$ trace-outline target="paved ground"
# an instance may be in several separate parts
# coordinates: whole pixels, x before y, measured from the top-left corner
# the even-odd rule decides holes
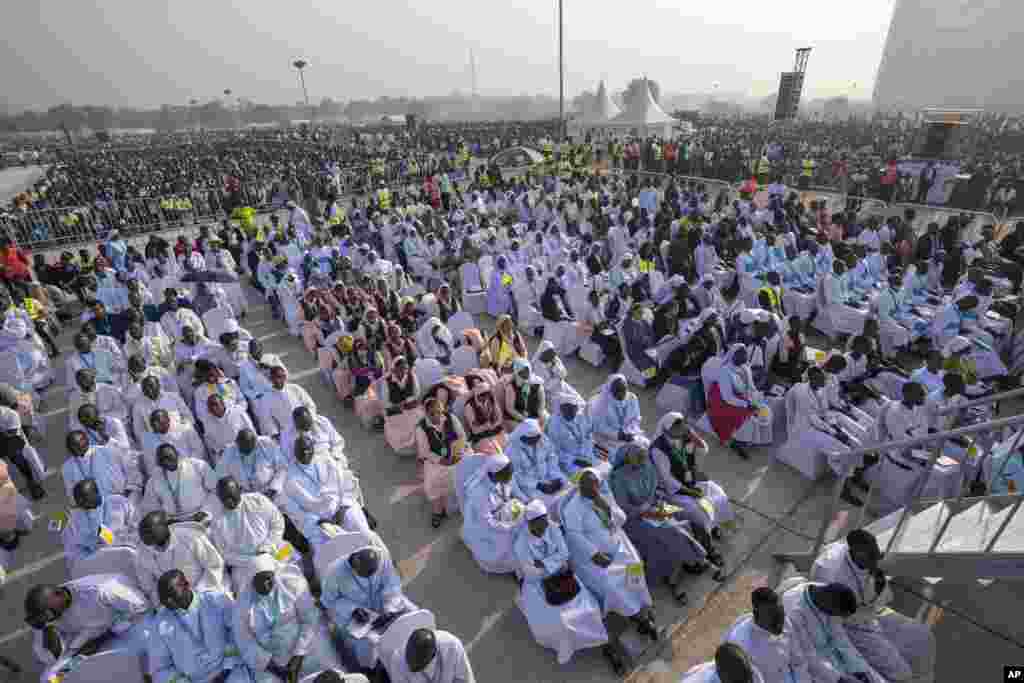
[[[429,528],[429,508],[415,479],[414,461],[393,455],[380,435],[363,430],[354,415],[345,409],[319,381],[314,360],[261,305],[255,305],[244,325],[265,343],[266,350],[283,356],[295,380],[307,388],[323,413],[330,417],[347,440],[350,461],[359,472],[369,506],[380,522],[380,532],[398,562],[409,598],[437,613],[440,626],[455,633],[467,644],[478,680],[515,683],[523,681],[566,683],[616,680],[597,650],[579,654],[567,665],[559,667],[552,653],[534,644],[524,619],[513,601],[517,585],[510,577],[487,576],[480,571],[459,538],[460,518],[450,519],[439,531]],[[684,609],[675,606],[665,586],[652,586],[659,624],[665,627],[690,619],[675,637],[656,643],[638,638],[632,641],[640,664],[661,658],[680,671],[710,656],[724,628],[747,607],[750,587],[772,582],[777,569],[771,555],[776,552],[806,550],[828,507],[829,485],[805,481],[793,470],[776,464],[770,453],[754,451],[749,463],[719,448],[714,448],[703,468],[730,493],[742,518],[736,530],[728,535],[724,548],[731,577],[722,585],[705,576],[690,581],[691,605]],[[36,507],[40,522],[18,551],[6,586],[0,589],[0,600],[5,608],[0,628],[0,653],[19,663],[27,672],[22,680],[35,680],[39,667],[34,663],[22,619],[24,595],[32,584],[67,579],[58,536],[47,530],[47,519],[65,505],[58,468],[63,460],[67,415],[63,386],[51,389],[42,411],[48,418],[43,456],[51,470],[46,486],[49,496]],[[937,627],[942,643],[969,643],[973,653],[984,654],[986,660],[960,658],[961,647],[940,652],[940,683],[962,679],[970,665],[986,669],[1023,658],[1021,651],[947,613]],[[1019,615],[1007,606],[1005,589],[996,586],[984,610],[974,609],[974,617],[1020,629]],[[608,376],[575,359],[568,364],[572,380],[583,395],[590,395]],[[640,392],[645,428],[653,430],[657,417],[653,392]],[[842,509],[832,522],[833,535],[858,521],[855,511]],[[61,349],[70,349],[70,331],[61,336]],[[971,603],[973,592],[956,598]]]
[[[0,203],[6,204],[12,198],[35,182],[46,171],[44,166],[28,166],[26,167],[16,167],[0,170]]]

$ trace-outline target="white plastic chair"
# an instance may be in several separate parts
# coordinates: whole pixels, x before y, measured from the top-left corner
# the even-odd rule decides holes
[[[579,353],[579,357],[594,367],[599,367],[603,365],[605,361],[605,355],[601,347],[594,342],[588,339],[581,346]]]
[[[473,315],[465,310],[462,310],[452,315],[447,322],[447,326],[453,338],[458,341],[462,339],[462,335],[465,330],[477,327],[476,321],[474,319]]]
[[[428,293],[423,296],[417,307],[418,310],[423,312],[428,318],[433,317],[439,317],[440,313],[439,305],[436,300],[436,296],[432,293]]]
[[[111,546],[98,549],[93,555],[79,559],[74,562],[70,572],[73,580],[93,575],[104,574],[117,574],[129,578],[132,585],[137,584],[135,565],[136,550],[128,546]]]
[[[623,351],[622,357],[623,359],[619,371],[620,374],[624,375],[628,383],[640,387],[645,387],[648,380],[640,371],[631,360],[627,351],[626,341],[623,332],[624,323],[620,323],[617,328],[618,337]]]
[[[467,262],[460,266],[461,291],[464,310],[478,316],[486,311],[487,295],[487,290],[483,283],[482,276],[479,268],[476,263]]]
[[[481,256],[477,263],[481,280],[485,288],[489,285],[493,271],[493,256],[486,254]]]
[[[314,567],[318,576],[322,579],[326,578],[333,563],[347,557],[357,550],[370,545],[374,545],[373,539],[362,532],[353,532],[340,534],[320,546],[316,551],[314,561]]]
[[[356,673],[343,673],[341,676],[342,683],[370,683],[368,678],[365,675]],[[310,674],[300,679],[300,683],[313,683],[322,672],[317,672],[319,673]]]
[[[436,621],[433,613],[427,610],[417,610],[398,617],[381,636],[378,646],[378,656],[386,670],[396,652],[403,652],[409,639],[414,631],[425,628],[432,630],[436,628]],[[397,680],[396,672],[387,671],[392,680]]]
[[[458,376],[463,376],[468,372],[479,367],[479,356],[473,347],[465,345],[453,350],[452,355],[450,369],[450,374]]]
[[[419,383],[421,391],[425,391],[439,382],[443,379],[445,372],[443,367],[438,360],[419,358],[414,364],[413,370]]]
[[[227,322],[233,318],[232,312],[220,307],[209,310],[203,314],[202,321],[206,329],[208,337],[213,341],[219,341],[220,337],[223,332]]]
[[[789,389],[785,395],[784,400],[787,428],[787,441],[779,448],[775,449],[775,460],[795,469],[808,480],[815,481],[828,470],[828,464],[826,456],[820,452],[807,452],[807,448],[802,448],[793,440],[799,436],[794,431],[793,426],[796,415],[796,386]]]

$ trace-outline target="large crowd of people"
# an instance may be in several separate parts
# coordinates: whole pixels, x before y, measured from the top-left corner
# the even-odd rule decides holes
[[[34,586],[23,605],[45,676],[74,672],[86,659],[115,646],[156,683],[314,680],[474,681],[463,644],[408,598],[337,428],[277,358],[244,328],[248,311],[263,304],[318,361],[323,383],[395,452],[415,458],[432,528],[455,523],[481,572],[516,576],[521,609],[534,639],[565,665],[578,650],[599,647],[618,675],[632,663],[622,638],[628,629],[658,639],[651,585],[663,583],[685,605],[688,576],[708,572],[721,581],[729,572],[720,546],[735,517],[728,492],[701,467],[715,439],[740,458],[760,457],[757,448],[789,441],[775,456],[812,478],[829,469],[847,482],[843,500],[860,507],[865,489],[890,509],[908,503],[922,477],[931,496],[957,496],[965,487],[1013,494],[1024,482],[1015,441],[990,444],[950,438],[936,466],[918,452],[894,450],[876,458],[845,456],[859,448],[985,419],[984,409],[957,410],[965,402],[1019,382],[1013,328],[1022,273],[1017,229],[995,242],[994,227],[960,215],[915,235],[913,211],[888,218],[826,205],[776,182],[754,196],[711,191],[698,181],[542,171],[510,179],[493,169],[459,177],[440,169],[420,182],[381,188],[348,203],[332,193],[293,196],[261,226],[206,225],[172,244],[156,233],[142,246],[115,230],[92,251],[64,252],[56,263],[32,262],[10,242],[5,246],[0,357],[4,459],[20,471],[31,500],[45,495],[36,403],[43,392],[64,392],[69,407],[62,476],[70,510],[60,524],[71,581]],[[737,621],[715,659],[691,679],[726,682],[933,680],[934,644],[927,627],[884,608],[891,596],[874,537],[860,529],[824,551],[807,582],[753,595],[753,615]],[[9,566],[32,523],[31,505],[4,476],[4,511],[0,563]],[[122,157],[121,165],[156,164],[171,182],[207,167],[187,151]],[[61,384],[54,387],[55,321],[80,316]],[[578,392],[564,360],[572,356],[610,373],[596,395]],[[127,181],[102,164],[69,171],[66,187],[95,188]],[[300,181],[341,160],[303,149],[274,153],[304,161],[292,170]],[[657,429],[643,430],[640,391],[657,391]],[[260,174],[267,160],[251,149],[243,155]]]

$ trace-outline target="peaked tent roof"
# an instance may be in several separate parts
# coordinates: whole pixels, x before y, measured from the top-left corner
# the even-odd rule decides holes
[[[583,120],[586,122],[605,122],[610,120],[619,115],[621,111],[611,98],[607,91],[603,80],[599,83],[599,87],[593,102],[584,113]]]
[[[627,103],[624,111],[613,119],[610,123],[629,125],[660,125],[673,122],[675,120],[665,112],[658,103],[654,101],[647,79],[644,78],[644,92]]]

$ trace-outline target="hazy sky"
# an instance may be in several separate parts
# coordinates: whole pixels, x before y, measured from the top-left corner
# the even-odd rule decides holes
[[[63,102],[147,106],[213,98],[229,87],[236,95],[270,103],[295,102],[302,98],[291,62],[299,56],[308,59],[307,82],[311,99],[441,94],[470,89],[469,52],[475,50],[480,94],[557,93],[557,0],[416,0],[277,0],[17,0],[6,5],[0,45],[3,98],[11,107],[43,107]],[[567,97],[606,79],[613,90],[621,89],[630,78],[646,73],[668,92],[706,92],[717,82],[721,91],[765,95],[775,91],[780,71],[790,69],[796,47],[813,46],[804,94],[870,96],[894,0],[860,0],[850,3],[822,3],[817,0],[712,0],[695,4],[671,0],[632,0],[610,3],[587,0],[564,0]]]

